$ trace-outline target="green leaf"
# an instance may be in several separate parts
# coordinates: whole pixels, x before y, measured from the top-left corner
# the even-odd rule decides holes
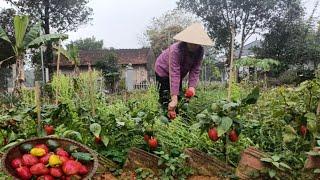
[[[290,125],[286,125],[285,128],[285,132],[292,134],[297,134],[296,130]]]
[[[17,138],[17,136],[12,130],[9,136],[8,141],[9,142],[11,142],[16,140]]]
[[[274,161],[270,158],[261,158],[260,160],[264,162],[269,162],[270,163]]]
[[[271,162],[272,164],[278,168],[280,167],[280,163],[276,162]]]
[[[110,141],[110,139],[108,137],[104,136],[102,136],[101,139],[103,143],[105,146],[106,147],[108,147],[108,145]]]
[[[285,143],[289,143],[295,140],[297,136],[293,134],[292,134],[287,133],[283,134],[283,140]]]
[[[125,122],[117,121],[116,123],[118,127],[121,127],[125,125]]]
[[[162,115],[160,118],[161,122],[165,124],[168,124],[169,123],[169,119],[165,116]]]
[[[276,176],[276,171],[272,169],[270,171],[269,169],[269,173],[268,171],[270,177],[272,178]]]
[[[218,115],[211,115],[210,117],[212,121],[212,122],[216,123],[220,123],[221,119]]]
[[[170,158],[168,154],[166,154],[162,157],[166,160],[169,160]]]
[[[82,141],[82,137],[80,133],[76,131],[72,130],[68,130],[63,133],[63,137],[65,137],[69,138],[75,136],[78,140]]]
[[[286,164],[282,162],[280,162],[280,164],[281,166],[291,170],[291,167]]]
[[[320,140],[317,140],[317,146],[320,146]]]
[[[301,83],[295,90],[295,91],[299,91],[297,92],[302,91],[308,87],[309,81],[305,81]]]
[[[290,102],[287,102],[288,106],[292,107],[297,106],[297,103],[292,101],[288,101]]]
[[[260,95],[260,90],[258,86],[254,88],[248,96],[241,101],[241,103],[245,105],[250,104],[255,104],[257,101]]]
[[[24,47],[28,47],[28,44],[38,37],[39,37],[41,29],[41,25],[42,24],[38,23],[37,24],[31,27],[29,31],[26,35],[24,39]]]
[[[143,172],[141,176],[143,178],[147,178],[147,174]]]
[[[91,133],[93,133],[95,137],[99,137],[101,132],[101,125],[97,123],[94,123],[90,125],[90,129]]]
[[[320,173],[320,169],[315,169],[313,172],[313,173],[318,174]]]
[[[163,159],[159,159],[158,162],[158,166],[162,165],[164,162],[164,160]]]
[[[138,112],[137,116],[141,118],[144,116],[145,116],[145,112],[141,111],[139,112]]]
[[[73,44],[70,44],[67,51],[68,51],[69,56],[70,60],[69,58],[68,60],[73,62],[75,65],[79,65],[79,52],[78,47]]]
[[[0,149],[1,153],[2,152],[6,150],[9,149],[9,148],[14,146],[20,142],[24,141],[24,139],[16,139],[18,140],[8,144]]]
[[[156,154],[160,155],[164,155],[165,154],[164,151],[155,151]]]
[[[221,122],[222,123],[218,126],[217,131],[218,129],[218,137],[222,136],[224,134],[229,130],[233,123],[233,120],[231,118],[227,117],[222,117]]]
[[[142,121],[142,119],[140,118],[132,118],[132,120],[136,123],[138,123]]]
[[[220,108],[218,104],[217,103],[213,103],[211,106],[211,110],[216,113],[220,111]]]
[[[1,39],[8,42],[8,43],[12,44],[12,43],[6,33],[2,27],[0,27],[0,39]]]
[[[206,115],[201,113],[199,114],[197,114],[196,117],[198,121],[202,120],[202,119],[206,118]]]
[[[45,34],[47,35],[42,35],[35,39],[27,45],[29,46],[27,47],[38,47],[43,44],[49,41],[59,41],[60,39],[63,40],[68,38],[68,36],[64,34]]]
[[[281,158],[277,155],[273,155],[271,158],[274,160],[272,161],[279,161],[280,159]]]
[[[71,61],[71,56],[70,58],[69,52],[62,47],[60,46],[55,46],[54,44],[53,49],[57,50],[58,55],[59,53],[65,57],[68,61]]]
[[[313,156],[320,156],[320,153],[315,151],[310,151],[305,153],[308,155]]]
[[[309,132],[316,133],[317,131],[316,116],[316,115],[315,113],[308,112],[310,113],[305,114],[304,118],[305,116],[307,119],[307,128],[311,131]]]
[[[196,123],[192,125],[191,128],[192,129],[198,129],[202,126],[201,123]]]
[[[223,110],[228,110],[228,111],[232,109],[230,108],[234,108],[239,106],[239,104],[237,103],[231,102],[229,103],[228,103],[224,105],[223,106]]]
[[[15,16],[14,18],[14,22],[15,40],[16,41],[15,43],[18,51],[23,50],[25,49],[24,44],[23,44],[26,32],[29,22],[29,17],[25,15],[21,16]]]
[[[175,171],[175,167],[172,165],[171,164],[170,169],[173,171]]]

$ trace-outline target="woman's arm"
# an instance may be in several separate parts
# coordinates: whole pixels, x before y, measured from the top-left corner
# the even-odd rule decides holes
[[[191,69],[189,73],[189,76],[188,87],[192,87],[194,88],[196,87],[199,80],[200,70],[201,70],[202,58],[196,62]]]
[[[179,94],[180,82],[181,78],[180,67],[180,57],[181,57],[180,53],[177,49],[173,49],[168,53],[170,53],[168,59],[169,57],[168,64],[169,62],[169,67],[170,85],[170,92],[171,96],[176,96]]]

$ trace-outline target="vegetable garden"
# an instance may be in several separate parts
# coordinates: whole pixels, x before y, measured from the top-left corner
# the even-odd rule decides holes
[[[41,108],[37,109],[36,100],[36,90],[23,90],[18,97],[12,94],[3,94],[1,100],[1,128],[0,139],[2,152],[24,140],[36,137],[47,136],[72,139],[91,148],[97,153],[100,166],[96,174],[107,172],[111,173],[116,177],[127,179],[185,179],[193,175],[213,176],[224,178],[234,178],[241,173],[246,173],[246,176],[282,179],[311,178],[316,177],[320,171],[319,164],[314,163],[319,155],[317,148],[320,143],[318,135],[320,126],[318,118],[320,109],[319,102],[320,78],[304,82],[297,87],[280,87],[265,89],[260,89],[248,84],[237,84],[232,87],[232,101],[226,101],[227,91],[223,84],[200,85],[197,96],[192,98],[189,103],[179,103],[180,112],[175,119],[170,120],[165,116],[167,112],[162,112],[157,100],[158,93],[155,86],[151,86],[147,91],[127,93],[116,95],[106,95],[100,92],[99,73],[92,71],[76,77],[61,75],[54,77],[52,83],[42,87],[41,99]],[[262,154],[258,160],[262,166],[259,170],[255,171],[241,167],[247,147],[255,147],[254,150]],[[214,168],[208,173],[201,171],[201,163],[196,164],[197,160]],[[37,110],[41,119],[41,128],[37,129],[38,121]],[[155,167],[150,167],[151,159],[155,161]],[[1,177],[8,178],[4,172]]]

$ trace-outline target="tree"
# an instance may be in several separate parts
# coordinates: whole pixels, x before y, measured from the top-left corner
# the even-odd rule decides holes
[[[189,13],[189,14],[184,11],[178,10],[173,10],[164,14],[160,17],[156,18],[153,18],[153,19],[148,27],[144,33],[144,38],[151,47],[153,50],[156,57],[173,42],[173,36],[180,32],[185,28],[197,20],[194,16]]]
[[[40,36],[41,25],[37,24],[32,26],[29,31],[27,31],[29,23],[29,17],[24,15],[25,16],[14,16],[14,41],[11,41],[7,35],[4,29],[0,27],[0,39],[10,44],[14,52],[14,55],[16,67],[15,71],[16,73],[15,86],[15,90],[19,91],[25,81],[24,68],[25,53],[29,49],[39,47],[43,43],[50,41],[53,41],[58,39],[62,39],[68,37],[65,35],[56,34],[52,34],[44,35]]]
[[[316,30],[314,31],[310,31],[308,34],[306,38],[306,42],[304,52],[304,61],[309,60],[313,62],[313,65],[315,69],[317,68],[320,62],[320,22],[318,22],[318,26]]]
[[[314,60],[315,63],[319,57],[319,40],[317,43],[317,32],[311,28],[312,15],[307,22],[303,18],[303,10],[300,9],[300,4],[292,4],[286,7],[287,11],[282,15],[284,16],[274,17],[272,22],[269,22],[269,32],[264,35],[264,39],[261,47],[256,49],[256,53],[259,58],[270,58],[275,59],[281,62],[281,66],[275,69],[272,69],[272,74],[277,75],[282,72],[288,69],[291,64],[297,67],[302,67],[305,61]]]
[[[14,58],[9,58],[13,56],[14,56],[14,52],[9,43],[6,42],[0,39],[0,86],[0,90],[4,90],[6,89],[8,85],[7,78],[9,78],[11,73],[11,71],[9,67],[10,65],[14,64]],[[0,11],[0,27],[4,29],[8,33],[8,37],[11,41],[12,40],[14,39],[13,24],[13,19],[15,12],[13,9],[4,9]]]
[[[45,34],[51,34],[51,28],[53,28],[60,33],[64,33],[68,31],[72,31],[77,29],[80,25],[88,23],[91,19],[92,12],[93,12],[92,8],[87,7],[89,0],[4,0],[10,3],[18,9],[21,13],[29,15],[33,23],[37,22],[38,20],[42,20],[42,24]],[[52,46],[51,42],[47,42],[47,50],[45,54],[46,58],[45,64],[47,67],[50,62],[51,64],[53,59]]]
[[[4,29],[5,32],[7,32],[8,36],[9,39],[12,40],[14,39],[14,31],[13,18],[15,14],[15,11],[12,9],[4,9],[0,11],[0,27]],[[12,57],[14,54],[13,50],[10,45],[4,41],[1,41],[0,39],[0,67],[6,67],[9,65],[13,64],[15,62],[9,57]]]
[[[272,58],[284,63],[283,64],[282,68],[287,69],[290,64],[297,64],[299,60],[298,60],[301,53],[301,45],[303,44],[305,33],[304,35],[303,25],[299,24],[291,24],[279,21],[281,22],[276,22],[275,26],[270,30],[270,32],[264,35],[264,40],[262,44],[261,48],[257,48],[257,53],[258,57],[265,58]]]
[[[102,59],[96,62],[95,67],[100,70],[101,70],[105,79],[105,83],[107,88],[110,89],[114,89],[115,87],[116,82],[120,79],[120,75],[118,63],[118,59],[115,52],[111,51],[110,52],[106,54],[106,56]]]
[[[184,29],[180,26],[172,26],[167,28],[159,30],[149,30],[148,32],[148,36],[150,43],[151,46],[156,57],[158,57],[164,49],[165,50],[172,42],[173,44],[173,36],[182,31]]]
[[[89,0],[4,0],[10,3],[17,8],[20,12],[24,14],[28,14],[33,21],[36,22],[41,19],[45,34],[50,34],[50,29],[53,28],[57,30],[58,32],[63,33],[76,30],[79,26],[87,23],[91,20],[90,15],[91,17],[93,11],[92,8],[87,7]]]
[[[258,0],[217,0],[213,1],[209,0],[180,0],[178,3],[179,8],[185,9],[194,13],[198,16],[202,18],[206,25],[208,29],[210,36],[215,39],[215,47],[220,50],[225,49],[228,57],[230,57],[231,45],[231,28],[235,28],[235,35],[240,37],[240,52],[237,58],[241,58],[244,45],[248,38],[254,34],[258,31],[264,28],[272,17],[277,14],[274,13],[278,4],[276,0],[270,0],[266,1]]]
[[[90,38],[81,39],[73,41],[72,40],[70,44],[74,45],[75,46],[80,50],[102,50],[103,48],[103,40],[96,40],[96,39],[94,36]],[[67,46],[68,48],[68,45]]]

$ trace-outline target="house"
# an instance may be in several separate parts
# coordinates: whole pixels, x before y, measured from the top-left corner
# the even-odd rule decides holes
[[[256,40],[254,41],[249,43],[245,45],[244,45],[241,57],[243,58],[246,57],[251,57],[255,56],[254,49],[260,47],[261,47],[261,45],[262,41],[258,40]],[[238,48],[235,52],[235,57],[238,58],[239,56],[240,51]]]
[[[116,54],[118,59],[118,63],[120,67],[121,77],[124,78],[125,76],[125,70],[127,65],[131,64],[134,70],[134,75],[133,79],[135,84],[139,84],[150,81],[154,79],[154,68],[153,68],[155,61],[155,56],[150,48],[141,48],[139,49],[117,49],[113,50]],[[96,62],[104,58],[106,54],[112,50],[106,49],[105,50],[101,50],[79,51],[79,57],[80,61],[79,70],[83,72],[88,70],[88,65],[89,63],[93,69]],[[63,58],[61,59],[60,65],[60,69],[63,74],[68,74],[73,72],[74,66],[72,63]],[[51,66],[54,69],[56,69],[56,59]]]

